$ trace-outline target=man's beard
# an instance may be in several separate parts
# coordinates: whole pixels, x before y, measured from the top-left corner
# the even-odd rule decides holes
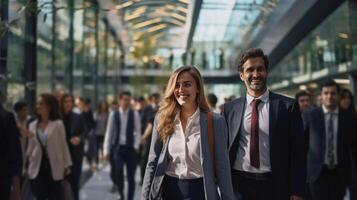
[[[257,85],[253,85],[252,82],[252,80],[249,80],[248,85],[249,88],[254,91],[264,91],[266,88],[266,79],[263,79],[261,78],[257,80],[261,81],[261,84]]]

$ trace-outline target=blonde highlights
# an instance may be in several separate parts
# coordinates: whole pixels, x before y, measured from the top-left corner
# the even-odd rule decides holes
[[[158,123],[157,127],[157,131],[159,135],[161,140],[164,141],[174,132],[174,122],[176,115],[181,111],[181,107],[175,98],[175,93],[174,95],[176,83],[179,75],[184,72],[188,72],[194,79],[198,90],[198,93],[196,99],[198,107],[204,111],[209,111],[209,107],[205,96],[203,79],[198,69],[192,66],[182,66],[174,71],[171,75],[168,82],[158,113],[160,117]]]

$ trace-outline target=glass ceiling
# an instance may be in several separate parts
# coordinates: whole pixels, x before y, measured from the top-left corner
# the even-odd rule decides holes
[[[230,65],[228,61],[224,63],[218,61],[223,59],[228,60],[236,53],[236,46],[241,47],[249,43],[260,31],[264,26],[268,25],[266,22],[268,18],[274,11],[280,0],[203,0],[200,9],[198,13],[193,13],[196,0],[112,0],[114,5],[112,8],[121,19],[123,23],[123,27],[128,33],[128,40],[124,41],[127,51],[133,56],[128,59],[147,61],[156,56],[160,56],[168,59],[167,55],[174,54],[174,58],[179,60],[183,59],[186,46],[187,39],[192,40],[192,43],[186,53],[189,53],[190,63],[200,63],[210,69],[221,68]],[[195,30],[192,38],[187,38],[193,15],[198,15],[196,27],[191,27]],[[157,55],[162,52],[166,55]]]
[[[227,42],[233,40],[233,38],[243,34],[245,29],[256,20],[259,15],[263,10],[264,5],[263,4],[264,0],[227,0],[223,2],[220,0],[204,0],[202,6],[199,17],[195,33],[193,39],[194,42],[205,42],[222,41]]]

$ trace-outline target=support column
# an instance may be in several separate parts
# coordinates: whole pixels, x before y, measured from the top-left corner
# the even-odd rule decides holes
[[[37,75],[37,64],[36,60],[37,56],[37,0],[29,0],[30,3],[28,4],[25,21],[25,28],[24,55],[25,61],[24,59],[25,81],[25,98],[29,106],[30,113],[34,113],[35,104],[36,100]]]
[[[52,9],[52,31],[51,50],[51,90],[54,91],[55,91],[56,87],[56,16],[57,12],[56,7],[56,0],[53,0]]]
[[[108,83],[107,79],[108,61],[108,48],[109,30],[109,25],[107,20],[105,20],[105,33],[104,50],[104,62],[103,60],[104,68],[103,80],[104,90],[104,100],[106,100],[108,93]]]
[[[0,90],[6,97],[7,93],[7,58],[8,38],[8,33],[6,32],[1,32],[7,30],[0,30]],[[8,20],[8,6],[9,8],[8,0],[0,0],[0,21],[7,22]]]
[[[2,92],[6,97],[7,89],[7,41],[8,35],[7,31],[3,33],[1,31],[0,34],[0,92]],[[9,19],[9,1],[7,0],[0,0],[0,20],[6,23]]]
[[[68,89],[71,94],[73,94],[73,84],[74,86],[73,79],[73,69],[74,51],[74,0],[68,0],[67,3],[68,3],[69,11],[69,19],[70,23],[69,25],[68,52],[69,59],[68,63],[67,72],[66,76],[68,76]]]
[[[99,45],[99,25],[98,17],[99,19],[99,5],[97,2],[95,5],[95,47],[96,51],[94,65],[94,74],[92,74],[92,75],[94,79],[94,93],[93,98],[94,102],[93,105],[97,105],[98,101],[98,95],[99,97],[98,90],[98,80],[99,76],[98,74],[99,56],[99,50],[100,52]]]

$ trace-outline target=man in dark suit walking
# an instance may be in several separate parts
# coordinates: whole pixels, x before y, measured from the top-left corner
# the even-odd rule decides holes
[[[247,94],[243,97],[225,104],[223,110],[223,114],[227,122],[229,134],[229,151],[232,170],[232,179],[235,195],[238,200],[302,200],[305,195],[306,182],[306,141],[303,134],[303,128],[300,111],[297,102],[290,98],[269,91],[266,84],[269,64],[268,59],[261,49],[249,49],[241,55],[238,67],[239,74],[241,79],[245,84],[247,89]]]
[[[3,107],[2,102],[5,97],[0,93],[0,155],[1,162],[0,167],[0,199],[10,199],[8,198],[19,200],[20,198],[20,178],[22,174],[22,157],[20,141],[20,135],[19,131],[16,126],[16,123],[14,115]]]
[[[308,135],[309,139],[309,145],[307,165],[307,179],[312,197],[313,200],[341,200],[344,198],[346,187],[350,181],[351,171],[351,146],[353,131],[355,131],[353,117],[349,112],[339,108],[339,85],[333,81],[329,81],[322,85],[321,91],[322,103],[322,107],[317,107],[303,113],[304,128]]]

